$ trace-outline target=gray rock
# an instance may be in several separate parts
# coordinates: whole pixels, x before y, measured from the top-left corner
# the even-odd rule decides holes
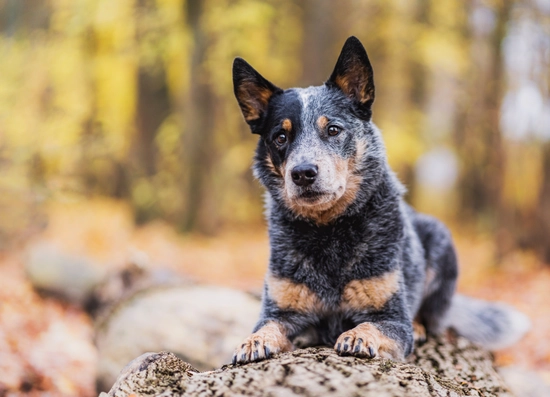
[[[545,382],[539,375],[532,371],[526,370],[513,365],[513,366],[502,367],[497,370],[513,393],[518,397],[546,397],[550,396],[550,385]]]
[[[76,304],[83,304],[91,292],[104,278],[107,272],[105,267],[97,264],[86,258],[68,254],[59,249],[55,245],[44,243],[40,243],[30,246],[27,250],[27,254],[25,260],[25,270],[28,278],[35,288],[41,292],[47,293]]]
[[[230,361],[234,349],[251,331],[259,315],[260,303],[257,299],[244,292],[215,286],[186,285],[151,288],[139,292],[123,301],[117,306],[97,325],[96,342],[99,352],[98,375],[98,389],[105,391],[110,389],[122,368],[134,358],[146,352],[168,350],[200,370],[208,370],[218,368]]]
[[[119,304],[139,292],[151,288],[157,288],[163,286],[181,286],[185,284],[192,284],[192,280],[175,273],[167,269],[158,268],[154,268],[147,264],[141,263],[134,261],[130,261],[127,265],[120,269],[111,273],[100,283],[93,290],[86,301],[85,308],[90,315],[99,323]]]

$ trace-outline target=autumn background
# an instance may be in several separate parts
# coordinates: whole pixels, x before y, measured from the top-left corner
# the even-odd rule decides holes
[[[249,171],[257,138],[248,131],[232,93],[231,66],[234,56],[243,56],[267,78],[282,87],[318,85],[329,76],[345,38],[355,34],[364,43],[374,68],[377,91],[373,118],[384,134],[390,164],[408,188],[407,199],[420,210],[445,219],[455,236],[462,269],[460,290],[474,296],[507,301],[530,315],[534,329],[517,347],[496,355],[498,362],[531,369],[550,382],[550,174],[550,2],[546,0],[306,0],[0,0],[0,395],[94,395],[95,356],[91,322],[80,307],[36,294],[24,272],[37,246],[90,261],[106,272],[122,265],[138,252],[156,266],[166,266],[204,281],[252,290],[260,288],[269,253],[262,211],[262,190]]]

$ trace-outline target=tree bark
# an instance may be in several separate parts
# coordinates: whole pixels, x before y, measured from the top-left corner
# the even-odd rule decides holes
[[[102,393],[100,397],[157,396],[231,396],[235,395],[262,396],[316,396],[339,395],[388,396],[512,396],[493,367],[491,354],[460,338],[449,336],[433,339],[418,348],[405,364],[385,359],[361,359],[353,357],[340,357],[330,348],[310,348],[282,354],[271,359],[242,366],[227,365],[218,370],[200,373],[171,353],[147,353],[134,360],[123,370],[115,384],[108,394]]]

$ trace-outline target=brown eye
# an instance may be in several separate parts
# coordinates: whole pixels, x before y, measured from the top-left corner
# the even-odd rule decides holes
[[[339,134],[342,130],[342,128],[335,126],[329,126],[328,129],[328,134],[331,136],[335,136]]]
[[[283,145],[287,142],[287,138],[286,134],[282,133],[278,135],[276,139],[276,143],[281,146],[282,145]]]

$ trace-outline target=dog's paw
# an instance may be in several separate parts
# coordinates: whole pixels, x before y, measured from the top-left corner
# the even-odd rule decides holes
[[[292,344],[284,334],[281,325],[273,322],[267,324],[255,333],[246,338],[242,345],[235,350],[232,361],[233,364],[243,364],[251,362],[263,360],[269,358],[279,352],[292,351]]]
[[[383,334],[374,324],[365,322],[348,331],[341,334],[337,340],[334,348],[339,355],[350,355],[363,358],[371,358],[378,357],[387,358],[399,361],[404,361],[403,350],[397,342]]]
[[[355,328],[341,334],[338,338],[334,348],[339,355],[351,355],[364,358],[375,358],[378,354],[379,344],[378,340],[367,332],[360,332]]]

